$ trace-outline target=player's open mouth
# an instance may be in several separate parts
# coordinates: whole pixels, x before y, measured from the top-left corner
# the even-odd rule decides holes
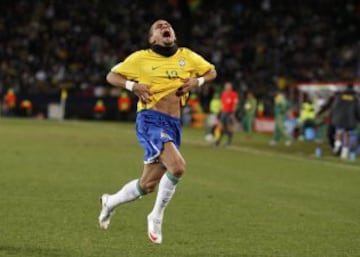
[[[162,34],[163,37],[168,38],[171,36],[171,35],[169,31],[164,31]]]

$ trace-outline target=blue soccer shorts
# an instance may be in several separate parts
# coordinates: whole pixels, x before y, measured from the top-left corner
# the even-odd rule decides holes
[[[138,141],[145,151],[144,156],[144,163],[147,164],[156,162],[160,154],[164,147],[164,143],[172,141],[178,149],[181,143],[181,123],[180,119],[152,110],[145,110],[137,113],[136,124],[136,133]]]

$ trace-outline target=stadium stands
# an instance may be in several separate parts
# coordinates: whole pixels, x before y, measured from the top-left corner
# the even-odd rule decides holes
[[[198,0],[188,1],[181,0],[153,1],[114,0],[104,1],[34,1],[6,0],[1,2],[0,15],[0,96],[4,94],[8,88],[13,88],[19,94],[44,99],[51,98],[60,92],[60,88],[68,88],[73,95],[93,97],[97,87],[105,87],[103,97],[112,97],[110,87],[105,80],[105,75],[111,66],[134,50],[147,47],[146,37],[148,25],[156,18],[162,17],[172,22],[182,40],[178,44],[193,48],[216,64],[219,75],[218,83],[232,79],[240,90],[250,89],[257,94],[265,94],[281,83],[285,85],[295,82],[304,81],[355,80],[360,78],[360,27],[360,5],[354,1],[345,0],[341,1],[299,1],[271,0],[253,1],[249,0],[237,1],[202,1]],[[114,109],[116,104],[113,100]]]

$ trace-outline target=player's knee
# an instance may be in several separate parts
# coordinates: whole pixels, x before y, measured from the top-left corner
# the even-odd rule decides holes
[[[141,188],[146,194],[154,192],[156,188],[157,184],[157,182],[153,181],[141,181],[140,184]]]
[[[179,178],[183,176],[185,172],[186,168],[186,164],[184,160],[182,159],[178,159],[180,160],[177,160],[172,170],[172,173],[174,176]]]

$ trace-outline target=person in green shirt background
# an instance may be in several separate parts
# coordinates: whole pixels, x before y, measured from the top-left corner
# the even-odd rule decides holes
[[[244,131],[247,135],[247,137],[249,137],[253,131],[253,122],[256,115],[257,107],[257,100],[253,94],[251,91],[247,92],[246,97],[243,108],[244,108],[244,115],[242,121],[243,125],[243,129]]]
[[[287,117],[288,112],[290,109],[290,104],[286,97],[284,93],[280,91],[278,91],[275,96],[274,99],[274,107],[275,125],[274,129],[273,138],[271,142],[270,140],[270,145],[277,145],[281,139],[284,139],[287,146],[291,145],[291,135],[288,134],[285,128],[285,121]]]

